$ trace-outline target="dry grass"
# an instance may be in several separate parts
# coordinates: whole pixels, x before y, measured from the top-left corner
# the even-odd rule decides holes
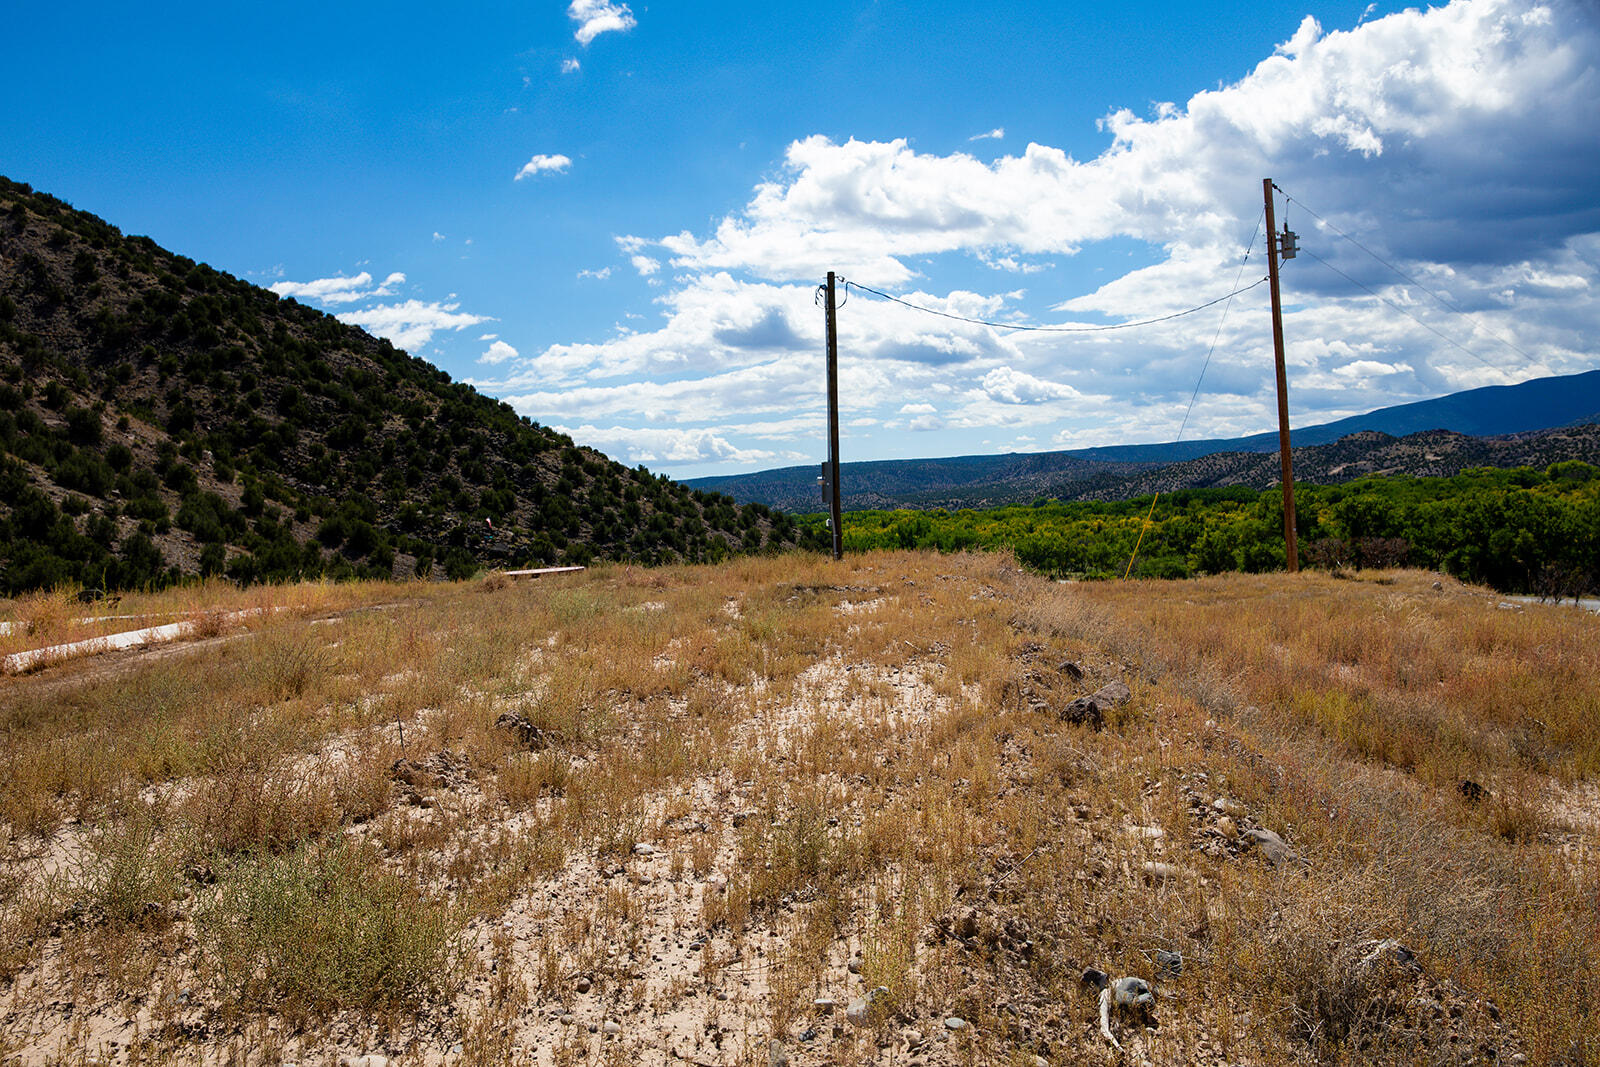
[[[362,585],[321,582],[292,585],[258,585],[241,588],[218,578],[153,593],[126,593],[112,599],[80,600],[81,589],[71,585],[0,601],[0,658],[14,653],[173,623],[188,622],[194,627],[185,640],[206,639],[252,626],[256,618],[288,614],[312,618],[381,602],[439,595],[439,588],[425,583],[370,583]]]
[[[277,1062],[376,1052],[409,1063],[765,1063],[774,1036],[796,1064],[1113,1062],[1078,976],[1086,966],[1156,979],[1155,952],[1182,953],[1183,973],[1161,980],[1160,1030],[1123,1029],[1130,1057],[1156,1063],[1600,1061],[1596,847],[1600,826],[1600,638],[1594,618],[1556,609],[1500,610],[1496,598],[1418,573],[1063,586],[1020,573],[1006,557],[880,554],[835,563],[805,556],[744,560],[717,568],[603,569],[528,584],[499,577],[453,586],[369,586],[166,594],[165,611],[264,610],[244,631],[179,654],[65,664],[0,684],[0,1062]],[[1099,732],[1061,722],[1056,709],[1120,677],[1134,693]],[[1297,856],[1276,865],[1239,831],[1277,831]],[[843,1022],[848,1000],[883,985],[867,1027]],[[1420,971],[1371,952],[1384,937],[1404,943]],[[14,607],[46,627],[61,603]]]

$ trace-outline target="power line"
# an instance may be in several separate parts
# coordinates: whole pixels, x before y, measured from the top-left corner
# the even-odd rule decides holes
[[[1491,369],[1505,374],[1504,368],[1497,366],[1439,330],[1418,318],[1402,307],[1344,272],[1310,250],[1302,247],[1300,251],[1314,259],[1352,284],[1358,287],[1440,338]]]
[[[1207,369],[1221,335],[1228,314],[1231,309],[1231,296],[1224,309],[1212,342],[1199,374],[1183,419],[1174,443],[1181,440],[1194,407]],[[1150,508],[1142,525],[1124,575],[1124,582],[1129,578],[1158,501],[1161,494],[1158,489],[1153,496]],[[1236,292],[1242,292],[1237,287],[1252,252],[1255,240],[1259,235],[1264,215],[1264,210],[1258,218],[1235,280]]]
[[[845,283],[846,290],[852,287],[920,312],[952,320],[1002,329],[1035,332],[1070,333],[1084,333],[1103,332],[1151,325],[1183,317],[1216,305],[1246,292],[1268,280],[1265,275],[1255,282],[1197,306],[1163,316],[1134,322],[1088,327],[1059,327],[1006,323],[958,315],[922,306],[857,282],[849,281]]]
[[[1303,202],[1284,192],[1285,201],[1299,203],[1302,208],[1333,232],[1351,243],[1404,280],[1429,296],[1441,306],[1447,310],[1463,316],[1470,316],[1468,312],[1452,303],[1395,265],[1384,258],[1351,235],[1347,234]],[[1523,350],[1508,338],[1484,327],[1475,320],[1472,320],[1475,327],[1480,328],[1486,333],[1531,362],[1535,362],[1535,357]]]
[[[1221,335],[1228,314],[1231,309],[1231,297],[1229,304],[1224,307],[1224,311],[1202,367],[1179,430],[1176,440],[1180,441],[1197,399],[1203,379]],[[1259,235],[1265,212],[1259,214],[1255,227],[1240,266],[1235,282],[1236,287],[1252,253],[1255,240]],[[1245,291],[1235,288],[1237,292]]]

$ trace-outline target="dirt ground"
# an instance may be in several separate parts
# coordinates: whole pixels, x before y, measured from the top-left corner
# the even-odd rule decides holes
[[[528,612],[488,673],[451,688],[445,699],[368,720],[347,709],[271,762],[288,790],[359,775],[376,797],[323,830],[259,855],[345,840],[455,909],[458,952],[424,993],[348,1007],[243,999],[222,982],[196,921],[252,853],[185,852],[173,892],[113,921],[75,877],[135,796],[153,815],[164,857],[209,786],[204,775],[152,776],[98,815],[67,817],[46,834],[9,833],[0,867],[7,901],[39,910],[0,983],[0,1063],[698,1064],[702,1065],[1431,1062],[1539,1062],[1516,1011],[1449,948],[1471,938],[1434,931],[1429,904],[1395,882],[1430,855],[1373,861],[1377,812],[1397,834],[1428,833],[1449,792],[1372,762],[1345,759],[1329,780],[1314,765],[1331,754],[1220,688],[1203,692],[1114,637],[1116,622],[1079,589],[1051,585],[992,558],[891,556],[726,574],[606,572],[568,585],[474,591],[476,611]],[[224,636],[68,665],[2,684],[60,698],[81,686],[115,687],[119,671],[179,671],[254,638]],[[1594,860],[1593,783],[1553,784],[1547,850],[1581,866]],[[441,633],[421,602],[394,606],[353,628],[327,616],[305,631],[343,657],[385,626]],[[1113,1013],[1108,1041],[1087,969],[1144,978],[1156,990],[1153,1013]],[[406,692],[425,663],[391,662],[349,705]],[[1084,716],[1067,706],[1118,681],[1128,695]],[[439,636],[451,657],[471,654],[463,629]]]

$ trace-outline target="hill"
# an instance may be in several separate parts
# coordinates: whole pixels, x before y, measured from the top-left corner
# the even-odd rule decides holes
[[[1397,437],[1439,428],[1475,437],[1497,437],[1553,428],[1600,422],[1600,369],[1576,374],[1540,378],[1508,386],[1481,387],[1423,401],[1388,407],[1334,421],[1290,430],[1292,447],[1331,443],[1355,433],[1373,431]],[[1171,463],[1224,451],[1277,452],[1279,435],[1274,431],[1236,438],[1145,445],[1111,446],[1074,451],[1074,456],[1118,462]]]
[[[1398,437],[1377,431],[1356,432],[1329,444],[1298,446],[1291,451],[1295,481],[1316,484],[1337,484],[1368,476],[1407,475],[1417,477],[1448,477],[1476,467],[1543,469],[1555,463],[1576,460],[1593,463],[1600,459],[1600,424],[1590,424],[1486,438],[1437,429]],[[1186,489],[1240,487],[1263,489],[1279,484],[1281,473],[1277,452],[1230,451],[1212,454],[1180,463],[1143,469],[1108,484],[1061,483],[1051,496],[1063,500],[1120,500],[1153,493]]]
[[[950,507],[983,507],[1028,501],[1038,496],[1061,492],[1064,485],[1111,485],[1146,468],[1147,464],[1083,459],[1070,452],[967,456],[937,459],[871,461],[842,463],[843,498],[845,510]],[[749,474],[691,479],[687,485],[725,493],[741,500],[759,501],[794,512],[813,512],[823,509],[818,482],[818,465],[777,469]]]
[[[240,581],[315,576],[463,575],[481,566],[621,560],[701,560],[795,541],[799,533],[787,517],[619,464],[523,417],[425,362],[332,317],[193,261],[21,184],[0,180],[0,593],[70,582],[107,589],[157,585],[195,574],[225,574]]]
[[[1238,438],[1017,454],[845,463],[841,475],[846,509],[983,507],[1028,502],[1043,495],[1063,499],[1112,499],[1151,491],[1151,487],[1198,487],[1217,484],[1271,484],[1259,481],[1205,481],[1209,475],[1255,468],[1246,457],[1166,471],[1162,469],[1225,453],[1277,453],[1276,432]],[[1542,440],[1537,431],[1600,423],[1600,371],[1538,379],[1512,386],[1481,388],[1291,431],[1295,449],[1340,442],[1355,434],[1377,433],[1380,439],[1359,438],[1345,450],[1439,429],[1460,437],[1506,439],[1480,448],[1484,464],[1543,466],[1558,459],[1577,458],[1593,461],[1600,456],[1581,433],[1576,439],[1559,433]],[[691,479],[689,485],[796,512],[820,510],[815,467],[791,467],[748,474]],[[1426,442],[1413,455],[1419,466],[1408,466],[1407,449],[1388,450],[1385,457],[1349,458],[1351,466],[1422,475],[1430,473]],[[1568,447],[1591,448],[1574,454],[1545,455]],[[1456,445],[1448,449],[1453,455],[1477,446]],[[1191,474],[1203,480],[1183,482]]]

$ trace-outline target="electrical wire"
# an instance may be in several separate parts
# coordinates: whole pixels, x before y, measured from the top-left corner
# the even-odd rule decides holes
[[[1197,400],[1199,392],[1231,307],[1231,297],[1226,305],[1206,357],[1204,361],[1174,443],[1180,442]],[[1142,544],[1142,540],[1149,527],[1157,503],[1161,494],[1158,490],[1153,497],[1151,505],[1143,523],[1124,575],[1124,582],[1128,579]],[[1242,260],[1235,282],[1236,288],[1251,255],[1265,217],[1264,210],[1258,217],[1255,227]]]
[[[1429,296],[1446,310],[1464,316],[1470,316],[1468,312],[1457,306],[1378,254],[1354,237],[1346,233],[1304,203],[1284,192],[1285,202],[1295,202],[1330,230],[1349,242],[1407,282]],[[1536,358],[1523,350],[1508,338],[1482,326],[1474,320],[1472,324],[1531,362]]]
[[[1180,441],[1197,399],[1203,379],[1218,342],[1228,314],[1231,309],[1231,298],[1229,304],[1224,307],[1224,311],[1202,367],[1191,397],[1190,403],[1180,427],[1176,440]],[[1264,210],[1258,218],[1235,281],[1236,291],[1239,282],[1253,250],[1255,241],[1259,235],[1265,216]]]
[[[1302,247],[1299,251],[1311,257],[1328,269],[1387,305],[1472,358],[1493,370],[1504,373],[1504,369],[1498,366],[1469,349],[1458,341],[1412,314],[1404,308],[1344,272],[1310,250]]]
[[[843,299],[836,304],[835,311],[840,310],[848,304],[850,283],[840,275],[836,280],[836,289],[842,290]],[[814,294],[814,306],[823,307],[823,299],[827,289],[827,284],[820,284],[815,287]]]
[[[1057,327],[999,322],[958,315],[922,306],[857,282],[845,282],[847,290],[852,287],[920,312],[952,320],[1002,329],[1035,332],[1068,333],[1091,333],[1126,329],[1156,324],[1186,316],[1231,299],[1260,285],[1269,280],[1266,275],[1255,282],[1197,306],[1163,316],[1134,322],[1088,327]]]

